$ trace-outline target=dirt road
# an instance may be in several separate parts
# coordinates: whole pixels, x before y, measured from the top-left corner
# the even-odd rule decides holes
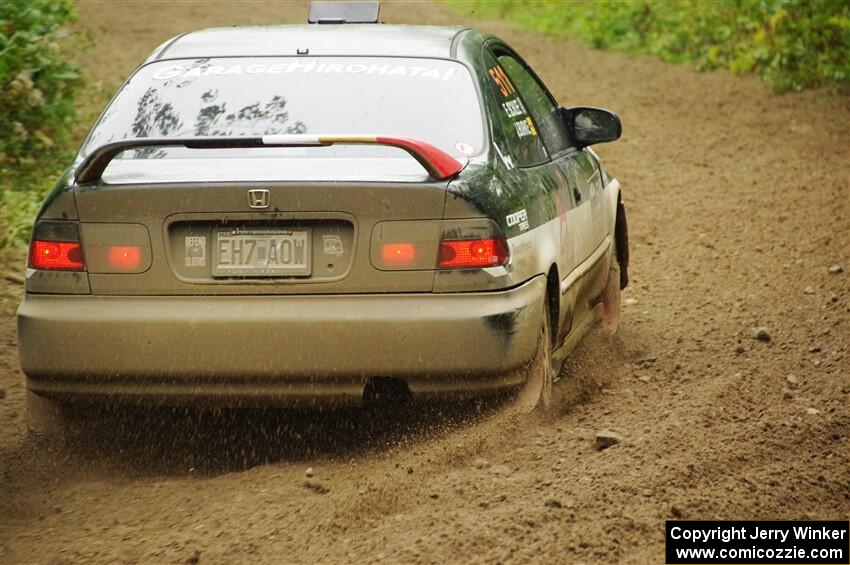
[[[700,74],[648,58],[594,51],[575,43],[554,42],[493,22],[469,22],[505,37],[531,62],[564,105],[591,104],[615,108],[624,119],[624,138],[598,152],[623,183],[633,232],[632,273],[621,332],[615,340],[592,334],[561,373],[556,409],[544,416],[514,420],[493,406],[467,406],[396,413],[274,414],[135,414],[113,419],[79,445],[60,450],[32,444],[23,433],[23,381],[16,362],[13,289],[4,293],[0,363],[0,487],[0,563],[123,562],[431,562],[662,563],[664,520],[672,517],[750,519],[850,519],[850,102],[818,92],[773,96],[757,79],[718,73]],[[304,20],[304,4],[121,3],[83,3],[81,26],[94,34],[95,48],[83,60],[89,77],[114,87],[155,45],[178,32],[207,26]],[[387,22],[457,23],[457,19],[438,5],[384,5]],[[621,433],[623,442],[601,452],[594,448],[594,434],[605,427]],[[756,327],[766,327],[769,341],[753,339]]]

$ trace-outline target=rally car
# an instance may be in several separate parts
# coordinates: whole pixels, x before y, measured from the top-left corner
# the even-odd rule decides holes
[[[34,224],[26,274],[26,294],[18,312],[20,358],[32,405],[54,410],[76,400],[175,404],[197,402],[275,405],[360,402],[384,390],[402,391],[416,398],[517,391],[517,402],[528,408],[549,403],[553,379],[568,351],[597,318],[616,329],[620,291],[627,283],[628,240],[620,186],[589,146],[618,139],[622,127],[614,112],[593,107],[561,107],[523,58],[498,37],[468,28],[385,25],[359,7],[322,4],[306,25],[211,29],[184,34],[161,45],[131,75],[96,122],[70,167],[49,195]]]

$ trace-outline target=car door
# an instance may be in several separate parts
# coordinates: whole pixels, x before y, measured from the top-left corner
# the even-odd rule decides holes
[[[558,265],[563,297],[578,306],[573,313],[582,316],[591,314],[592,304],[604,287],[605,253],[608,231],[607,206],[599,164],[589,149],[578,150],[574,147],[566,131],[557,103],[531,68],[507,47],[493,48],[499,64],[517,90],[527,109],[551,160],[551,166],[562,173],[571,202],[569,208],[562,206],[558,209],[559,237],[560,248]],[[566,324],[560,327],[565,335],[570,326]],[[567,198],[559,198],[556,203],[565,202]]]
[[[605,210],[606,208],[600,169],[597,162],[587,149],[573,153],[560,164],[565,174],[576,204],[576,219],[580,229],[577,229],[573,239],[575,256],[578,268],[583,262],[593,259],[594,254],[603,243],[607,234]]]
[[[560,297],[556,343],[560,342],[571,329],[573,310],[573,297],[570,288],[560,286],[566,274],[575,269],[576,261],[573,239],[573,222],[570,216],[575,207],[563,166],[572,151],[557,104],[539,79],[523,60],[504,44],[495,42],[487,45],[485,59],[497,101],[491,113],[506,143],[502,149],[496,140],[496,151],[505,153],[518,189],[534,195],[534,207],[542,216],[531,247],[543,255],[545,249],[554,249],[554,257],[558,272],[558,286]],[[550,268],[541,255],[537,267],[545,272]]]

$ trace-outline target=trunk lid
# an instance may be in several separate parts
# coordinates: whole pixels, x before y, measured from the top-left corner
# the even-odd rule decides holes
[[[370,260],[370,239],[376,221],[442,219],[448,181],[430,181],[420,175],[420,182],[330,181],[182,182],[78,185],[76,195],[84,250],[124,244],[116,239],[114,224],[134,224],[144,227],[149,237],[150,267],[139,273],[89,272],[92,293],[101,295],[272,294],[368,293],[375,292],[431,292],[433,285],[434,271],[388,271],[375,269]],[[252,209],[248,191],[268,198],[268,208]]]

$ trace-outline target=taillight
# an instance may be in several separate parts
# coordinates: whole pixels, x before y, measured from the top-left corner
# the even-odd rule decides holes
[[[413,264],[416,257],[414,244],[410,243],[388,243],[382,245],[382,258],[385,265],[391,267],[407,266]]]
[[[58,270],[81,271],[85,270],[81,244],[78,242],[48,241],[36,239],[32,242],[29,259],[29,268],[44,270]]]
[[[508,259],[508,252],[504,240],[496,238],[488,239],[463,240],[455,241],[443,241],[440,245],[438,263],[440,269],[488,267],[504,265]]]
[[[141,248],[137,246],[110,246],[108,253],[109,266],[118,271],[134,271],[139,268],[141,261]]]
[[[145,226],[140,224],[118,223],[93,223],[85,222],[80,224],[80,232],[81,240],[84,246],[86,269],[90,274],[137,274],[146,271],[152,264],[151,247],[148,232]]]
[[[466,218],[441,220],[398,220],[379,222],[373,228],[370,249],[370,259],[373,266],[380,270],[413,271],[474,269],[506,265],[509,259],[509,250],[499,226],[490,218]]]

